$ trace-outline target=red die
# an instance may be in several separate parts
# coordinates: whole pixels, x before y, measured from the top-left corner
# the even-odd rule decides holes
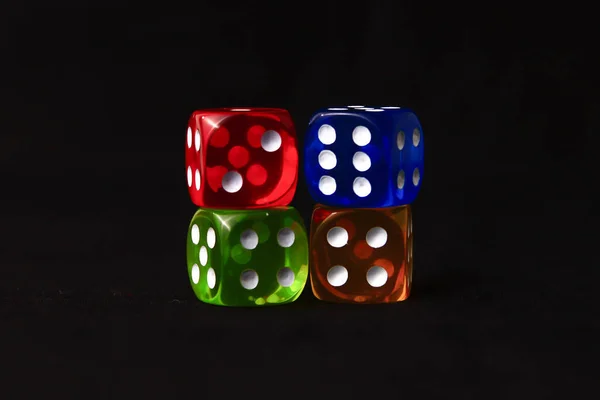
[[[289,205],[295,194],[298,176],[298,155],[296,133],[291,117],[287,110],[272,108],[220,108],[194,111],[189,121],[186,142],[186,167],[188,188],[192,202],[199,207],[256,209]]]

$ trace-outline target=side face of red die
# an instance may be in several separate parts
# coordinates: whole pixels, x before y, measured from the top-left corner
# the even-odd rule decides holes
[[[249,209],[288,206],[294,197],[298,178],[298,154],[296,132],[290,115],[286,110],[273,108],[220,108],[200,110],[193,113],[188,124],[186,143],[186,168],[188,188],[192,202],[199,207],[224,208],[242,208]]]

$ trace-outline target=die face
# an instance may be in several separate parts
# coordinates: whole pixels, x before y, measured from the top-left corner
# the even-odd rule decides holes
[[[282,109],[260,108],[253,109],[231,108],[201,110],[194,112],[189,121],[186,138],[186,171],[188,188],[192,202],[200,207],[227,209],[238,208],[251,209],[287,206],[294,197],[298,176],[298,154],[295,128],[288,112]]]
[[[213,298],[217,296],[219,288],[216,281],[218,266],[223,263],[221,248],[223,247],[221,238],[219,236],[219,226],[211,214],[207,212],[198,211],[195,215],[189,227],[187,238],[187,254],[188,274],[192,288],[198,299]]]
[[[399,206],[412,203],[416,197],[420,188],[423,174],[423,146],[422,128],[415,114],[408,109],[388,107],[370,108],[355,106],[348,107],[334,107],[318,111],[310,121],[305,142],[304,157],[304,170],[310,195],[319,203],[334,207],[370,208]]]
[[[267,210],[238,210],[202,209],[197,212],[190,225],[187,242],[187,255],[188,273],[192,287],[197,297],[204,302],[217,305],[232,306],[254,306],[283,304],[293,302],[301,293],[307,281],[308,275],[308,238],[299,213],[292,207],[280,207]],[[216,231],[213,239],[208,232],[211,227]]]
[[[310,240],[310,277],[313,292],[318,299],[331,302],[362,303],[389,303],[402,301],[408,298],[412,283],[412,219],[410,206],[374,209],[337,209],[319,205],[313,212]]]

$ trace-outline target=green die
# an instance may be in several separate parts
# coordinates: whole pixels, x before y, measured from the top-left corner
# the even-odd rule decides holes
[[[298,298],[307,282],[308,272],[308,241],[305,227],[297,210],[292,207],[280,207],[267,209],[248,210],[198,209],[190,223],[187,241],[187,255],[188,275],[193,289],[198,299],[206,303],[225,306],[255,306],[291,303]]]

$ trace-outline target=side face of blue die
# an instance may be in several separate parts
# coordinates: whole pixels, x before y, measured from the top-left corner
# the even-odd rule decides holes
[[[304,167],[309,193],[315,201],[324,205],[338,207],[371,208],[400,206],[412,203],[416,197],[422,182],[423,172],[424,147],[422,129],[417,117],[410,109],[397,107],[379,107],[350,106],[329,108],[317,111],[311,119],[305,140],[304,159]]]

